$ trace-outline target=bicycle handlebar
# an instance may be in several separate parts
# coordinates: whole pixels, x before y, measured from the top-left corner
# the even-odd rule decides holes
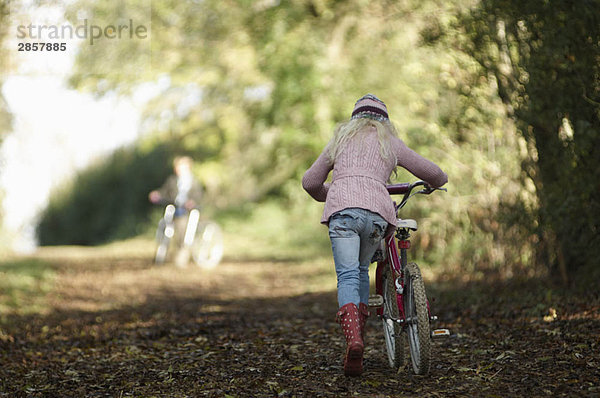
[[[151,200],[150,203],[157,206],[165,206],[171,204],[175,205],[174,204],[173,202],[162,198],[159,199],[154,201]]]
[[[400,210],[405,205],[409,198],[416,194],[429,194],[437,190],[447,192],[447,188],[436,188],[429,186],[426,182],[422,181],[417,181],[413,183],[402,183],[385,186],[387,190],[390,195],[402,194],[404,195],[401,201],[396,207],[396,211]],[[418,186],[422,186],[425,188],[412,194],[411,195],[412,190]]]
[[[151,202],[153,205],[165,207],[169,205],[172,205],[178,208],[184,209],[187,213],[188,212],[194,209],[199,210],[201,210],[201,206],[197,204],[190,208],[188,208],[185,206],[179,207],[172,201],[164,199],[161,198],[160,200],[153,202]]]
[[[411,189],[411,184],[409,183],[398,183],[400,184],[387,185],[386,188],[387,189],[389,194],[391,195],[398,194],[404,194]]]

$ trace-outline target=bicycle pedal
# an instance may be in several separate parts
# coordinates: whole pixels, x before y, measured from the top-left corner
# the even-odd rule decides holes
[[[368,302],[368,306],[371,307],[379,307],[383,306],[384,302],[383,296],[379,295],[373,295],[369,297]]]
[[[441,337],[446,337],[450,336],[450,331],[447,329],[436,329],[431,331],[431,336],[432,338]]]

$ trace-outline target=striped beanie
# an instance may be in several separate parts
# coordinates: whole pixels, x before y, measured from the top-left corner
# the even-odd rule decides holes
[[[369,118],[380,121],[389,121],[389,117],[385,103],[375,96],[376,95],[368,94],[359,99],[355,104],[351,119],[365,118]]]

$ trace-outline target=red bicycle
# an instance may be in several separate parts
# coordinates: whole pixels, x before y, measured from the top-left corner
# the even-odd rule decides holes
[[[410,219],[402,219],[398,218],[398,223],[395,233],[388,236],[382,241],[382,246],[373,261],[377,261],[376,276],[376,295],[369,298],[369,307],[377,307],[377,313],[382,322],[387,354],[390,367],[397,369],[404,365],[404,339],[407,338],[413,372],[423,376],[429,372],[431,356],[431,337],[447,336],[451,333],[446,329],[431,330],[430,322],[437,319],[431,312],[420,270],[416,263],[408,261],[408,251],[410,247],[410,233],[417,230],[417,221]],[[443,188],[432,188],[422,181],[411,183],[404,183],[386,186],[390,195],[404,194],[403,198],[396,206],[396,212],[403,208],[409,199],[416,194],[429,194],[437,190],[447,191]],[[420,186],[424,188],[412,194],[413,189]]]

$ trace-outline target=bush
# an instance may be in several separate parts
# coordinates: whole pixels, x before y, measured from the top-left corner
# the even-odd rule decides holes
[[[144,230],[148,223],[152,205],[147,198],[148,192],[161,185],[171,172],[171,161],[173,150],[164,145],[145,151],[137,147],[121,148],[108,157],[82,171],[70,182],[55,190],[50,199],[48,206],[42,215],[37,231],[41,245],[60,245],[64,244],[87,245],[98,244],[137,235]]]

